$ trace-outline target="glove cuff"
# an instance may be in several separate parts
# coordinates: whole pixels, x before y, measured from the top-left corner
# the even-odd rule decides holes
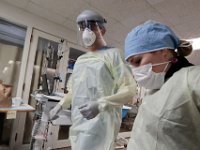
[[[99,103],[98,108],[100,112],[106,111],[108,107],[108,105],[105,99],[99,99],[98,102]]]

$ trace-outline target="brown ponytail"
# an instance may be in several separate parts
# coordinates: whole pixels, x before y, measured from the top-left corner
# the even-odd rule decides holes
[[[193,48],[190,42],[185,40],[180,40],[180,44],[178,48],[177,49],[177,54],[180,56],[187,56],[191,54],[193,50]]]

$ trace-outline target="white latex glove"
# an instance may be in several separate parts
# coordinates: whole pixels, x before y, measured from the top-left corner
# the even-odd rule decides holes
[[[62,108],[63,107],[59,104],[58,104],[52,109],[51,110],[49,113],[49,119],[51,120],[55,120],[57,117],[56,116],[58,113]]]
[[[95,101],[92,101],[88,102],[89,103],[83,105],[79,107],[80,111],[80,112],[83,116],[85,118],[89,120],[95,118],[99,113],[99,103]]]

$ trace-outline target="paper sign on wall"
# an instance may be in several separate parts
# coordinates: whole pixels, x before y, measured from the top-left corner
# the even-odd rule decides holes
[[[16,111],[10,111],[6,113],[6,119],[15,119],[16,117],[16,113],[17,115]]]

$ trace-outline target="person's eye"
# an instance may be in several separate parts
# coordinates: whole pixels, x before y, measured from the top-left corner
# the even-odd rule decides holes
[[[139,66],[141,63],[141,59],[135,59],[134,62],[131,63],[135,65],[135,66]]]
[[[141,61],[142,60],[136,60],[136,62],[135,63],[139,65],[140,65]]]
[[[87,27],[83,26],[79,29],[81,29],[81,31],[85,31],[83,30]]]

